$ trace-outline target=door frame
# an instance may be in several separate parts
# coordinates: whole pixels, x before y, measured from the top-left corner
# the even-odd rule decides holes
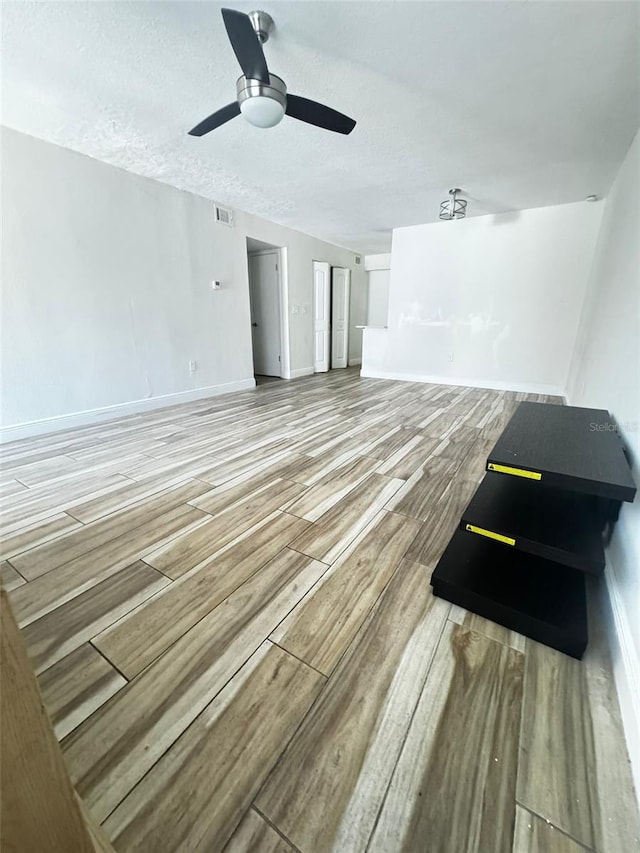
[[[288,294],[288,258],[287,247],[279,247],[275,246],[250,252],[247,245],[246,249],[247,261],[247,285],[250,299],[249,255],[260,255],[277,253],[278,279],[280,334],[280,377],[286,379],[290,379],[290,340]],[[252,361],[253,359],[253,339],[252,341]],[[249,314],[250,323],[251,318]]]

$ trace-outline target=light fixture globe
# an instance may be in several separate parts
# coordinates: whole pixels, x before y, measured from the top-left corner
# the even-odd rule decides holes
[[[258,80],[249,79],[243,76],[239,78],[236,84],[238,102],[242,115],[253,125],[262,128],[268,128],[277,125],[285,115],[286,105],[286,85],[278,76],[269,74],[270,81],[269,86]]]
[[[284,109],[282,105],[273,99],[267,96],[257,96],[246,100],[240,104],[240,108],[242,115],[246,118],[248,122],[257,127],[264,128],[269,128],[274,126],[280,122],[284,115]]]

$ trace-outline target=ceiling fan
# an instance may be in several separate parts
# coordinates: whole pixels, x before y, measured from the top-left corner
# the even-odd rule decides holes
[[[271,16],[264,12],[258,11],[247,14],[234,10],[222,8],[222,15],[230,42],[243,72],[236,82],[237,100],[216,111],[189,131],[190,135],[200,137],[219,127],[241,113],[253,125],[264,128],[276,126],[285,115],[328,130],[348,135],[357,123],[348,116],[321,104],[303,97],[288,94],[284,81],[279,77],[269,73],[262,46],[268,39],[274,25]]]

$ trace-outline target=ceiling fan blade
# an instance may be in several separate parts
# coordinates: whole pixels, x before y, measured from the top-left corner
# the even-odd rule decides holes
[[[202,121],[189,131],[189,135],[200,137],[206,134],[227,122],[233,118],[240,114],[240,108],[237,102],[233,102],[218,110]]]
[[[325,129],[344,134],[349,134],[356,125],[356,121],[333,109],[321,104],[303,97],[287,94],[287,101],[286,114],[294,118]]]
[[[258,80],[267,85],[270,81],[269,74],[261,42],[255,32],[248,15],[233,9],[223,8],[221,11],[228,36],[245,78]]]

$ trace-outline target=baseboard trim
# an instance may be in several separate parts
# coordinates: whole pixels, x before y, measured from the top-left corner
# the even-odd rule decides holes
[[[352,359],[349,359],[348,364],[350,367],[353,366],[359,366],[363,363],[362,362],[361,358],[356,358]]]
[[[605,570],[605,577],[609,609],[606,620],[607,631],[613,666],[615,681],[637,799],[640,807],[640,660],[636,654],[628,621],[613,567],[609,563]]]
[[[249,390],[255,387],[255,379],[251,378],[227,383],[113,405],[96,409],[88,410],[0,428],[0,443],[4,443],[94,424],[107,420],[151,410],[168,407],[183,403],[243,390]]]
[[[293,379],[305,376],[313,375],[314,371],[313,367],[307,367],[303,368],[297,369],[289,371],[289,375],[287,378]]]
[[[560,386],[526,383],[497,382],[492,380],[479,380],[456,377],[447,377],[431,375],[402,373],[391,371],[383,371],[373,370],[363,367],[360,374],[364,378],[376,378],[412,382],[468,387],[539,394],[559,396],[563,397],[564,389]]]

